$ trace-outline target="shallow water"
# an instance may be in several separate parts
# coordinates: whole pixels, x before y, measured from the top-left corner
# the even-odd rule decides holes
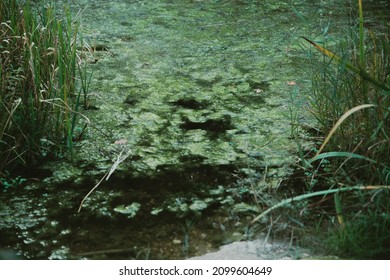
[[[294,121],[310,126],[314,122],[302,108],[310,87],[310,78],[308,53],[299,35],[319,39],[337,37],[341,26],[350,27],[349,5],[333,1],[238,1],[187,1],[171,0],[149,1],[68,1],[74,14],[81,9],[80,26],[85,46],[82,57],[93,75],[88,98],[82,111],[92,122],[75,145],[76,150],[74,164],[64,161],[50,162],[41,167],[42,176],[29,176],[29,185],[22,189],[14,189],[2,194],[0,232],[3,248],[11,248],[24,258],[35,259],[178,259],[206,253],[225,243],[253,238],[258,234],[247,225],[262,209],[254,200],[273,201],[266,190],[285,187],[283,181],[292,173],[297,151],[296,143],[291,139],[291,107],[296,113]],[[105,181],[87,198],[79,214],[77,210],[83,198],[122,155],[128,155],[127,159],[116,167],[109,180]],[[294,248],[281,243],[274,248],[284,247],[283,252],[273,255],[271,249],[265,258],[301,257]],[[311,145],[304,132],[300,132],[304,149]],[[387,5],[385,1],[377,1],[383,4],[371,9],[375,19],[380,17],[374,12]],[[81,132],[85,122],[81,118],[78,125]]]

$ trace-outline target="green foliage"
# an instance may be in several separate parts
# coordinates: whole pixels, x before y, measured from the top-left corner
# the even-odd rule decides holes
[[[354,203],[362,205],[357,213],[354,211],[344,211],[344,217],[346,221],[344,225],[330,231],[330,236],[328,240],[328,244],[331,249],[340,256],[347,258],[364,259],[388,259],[390,255],[390,215],[387,209],[390,209],[389,194],[389,190],[380,190],[370,195],[371,200],[367,200],[367,195],[360,194],[358,197],[347,197],[343,200],[349,200],[346,205],[350,205]]]
[[[359,50],[363,37],[354,37],[352,32],[351,37],[346,40],[345,46],[347,46],[336,67],[325,62],[316,74],[313,80],[314,93],[311,99],[311,108],[321,127],[322,131],[327,132],[339,120],[337,124],[337,131],[327,140],[327,149],[331,151],[346,152],[357,155],[351,158],[357,159],[359,155],[369,161],[363,162],[357,160],[343,159],[336,162],[338,172],[344,171],[348,175],[345,179],[347,184],[362,182],[373,184],[390,184],[388,173],[390,162],[389,154],[390,150],[390,98],[388,89],[390,68],[390,43],[387,35],[375,35],[371,32],[371,38],[365,42],[363,50]],[[353,111],[353,115],[349,116],[340,122],[340,117],[346,112]],[[360,110],[362,106],[371,108]],[[352,70],[348,65],[354,65]],[[357,73],[354,69],[361,69]]]
[[[299,89],[298,87],[294,87],[294,89],[289,92],[289,103],[288,110],[287,114],[286,114],[290,121],[290,136],[292,139],[296,139],[298,137],[299,133],[299,110],[298,108],[302,106],[301,102],[298,97],[299,93]]]
[[[77,75],[77,69],[81,63],[77,55],[76,44],[78,37],[78,26],[74,24],[69,11],[65,10],[65,18],[61,20],[56,18],[54,8],[50,6],[37,11],[33,10],[28,2],[13,0],[1,0],[0,5],[0,136],[0,172],[5,169],[10,170],[16,166],[33,164],[39,162],[43,156],[53,153],[62,154],[72,149],[72,140],[80,93],[76,91]],[[85,75],[80,78],[85,79]]]
[[[330,215],[337,221],[337,229],[333,229],[329,239],[329,244],[333,251],[342,256],[350,258],[388,258],[390,254],[390,218],[389,214],[390,154],[390,53],[389,29],[387,34],[378,34],[371,30],[364,29],[362,1],[358,1],[358,17],[357,28],[352,28],[350,34],[340,44],[338,55],[306,38],[316,49],[325,54],[324,60],[320,67],[316,67],[316,73],[313,78],[313,94],[310,99],[311,110],[318,121],[321,129],[327,136],[316,154],[312,158],[305,161],[305,171],[316,175],[319,180],[315,187],[317,191],[309,194],[321,193],[317,188],[328,189],[324,192],[331,192],[356,187],[355,191],[343,193],[342,198],[338,191],[334,198],[334,213]],[[326,161],[327,172],[322,164]],[[363,193],[357,190],[372,190]]]

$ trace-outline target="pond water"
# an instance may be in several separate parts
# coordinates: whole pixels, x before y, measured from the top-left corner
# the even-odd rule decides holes
[[[284,191],[284,180],[292,174],[297,152],[296,142],[292,140],[291,120],[309,128],[314,122],[303,108],[311,84],[308,51],[300,36],[323,38],[337,37],[341,27],[349,28],[350,3],[337,1],[173,0],[142,1],[128,0],[81,0],[77,1],[56,1],[58,8],[63,3],[69,4],[74,15],[81,10],[79,21],[84,45],[82,56],[92,76],[89,93],[81,112],[92,121],[76,142],[73,163],[63,160],[49,162],[38,168],[40,175],[26,175],[29,184],[23,188],[11,189],[1,195],[0,247],[12,249],[23,258],[32,259],[182,259],[211,252],[223,244],[251,239],[268,231],[266,223],[259,232],[248,225],[264,206],[275,202],[270,190]],[[276,243],[261,258],[300,258],[304,252],[292,244]],[[88,196],[78,212],[81,201],[112,167],[113,173]],[[389,7],[387,1],[375,1],[376,6],[370,9],[375,18],[380,16],[373,12]],[[305,132],[299,131],[302,147],[307,150],[312,144]],[[86,123],[80,117],[78,130],[82,131]],[[282,248],[274,255],[272,248]]]

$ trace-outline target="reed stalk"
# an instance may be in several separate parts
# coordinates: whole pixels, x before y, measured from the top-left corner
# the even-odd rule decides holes
[[[327,174],[316,173],[322,183],[317,185],[315,191],[283,201],[270,208],[268,212],[298,200],[325,195],[334,194],[334,208],[339,227],[332,231],[332,245],[336,252],[349,257],[370,258],[382,258],[390,255],[390,249],[381,249],[389,245],[390,239],[388,232],[390,228],[389,204],[390,174],[390,54],[389,34],[382,35],[372,30],[367,30],[364,25],[362,0],[357,0],[358,32],[352,31],[350,37],[346,38],[347,46],[340,55],[305,37],[303,38],[329,59],[322,65],[321,71],[313,77],[313,87],[314,93],[311,97],[311,111],[318,120],[322,130],[326,136],[314,156],[306,161],[305,169],[326,170],[321,165],[326,162]],[[362,190],[376,190],[373,192],[358,192]],[[364,35],[367,31],[370,36],[366,39]],[[259,220],[265,212],[255,218]],[[348,207],[348,213],[341,211]],[[368,237],[363,239],[362,232]],[[342,198],[340,192],[345,192]],[[323,186],[324,190],[317,190]],[[342,186],[336,189],[335,185]]]
[[[31,7],[29,1],[24,2],[15,0],[1,0],[0,5],[0,60],[1,64],[0,73],[0,172],[5,169],[11,170],[22,165],[29,165],[38,163],[45,157],[49,156],[54,157],[72,153],[74,128],[75,130],[80,92],[76,87],[76,79],[80,79],[85,83],[86,76],[77,74],[84,67],[77,54],[78,26],[72,18],[69,10],[65,9],[65,17],[61,19],[56,17],[56,13],[52,5],[41,9]]]

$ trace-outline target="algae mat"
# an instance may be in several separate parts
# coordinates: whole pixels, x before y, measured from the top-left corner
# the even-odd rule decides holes
[[[323,14],[330,5],[314,7],[298,1],[295,6],[277,1],[185,1],[79,1],[74,10],[82,9],[80,20],[84,43],[88,45],[90,51],[84,54],[91,63],[89,70],[93,73],[89,96],[86,102],[89,109],[83,113],[91,119],[92,124],[77,145],[76,156],[80,163],[80,167],[92,165],[102,170],[108,169],[122,150],[131,155],[119,168],[133,174],[151,174],[166,168],[177,168],[187,164],[227,165],[261,161],[275,175],[285,176],[289,171],[280,168],[291,163],[297,146],[291,139],[290,112],[290,96],[303,95],[308,83],[303,65],[300,61],[306,56],[300,49],[299,35],[308,34],[313,29],[299,17]],[[84,123],[80,120],[80,130]]]

